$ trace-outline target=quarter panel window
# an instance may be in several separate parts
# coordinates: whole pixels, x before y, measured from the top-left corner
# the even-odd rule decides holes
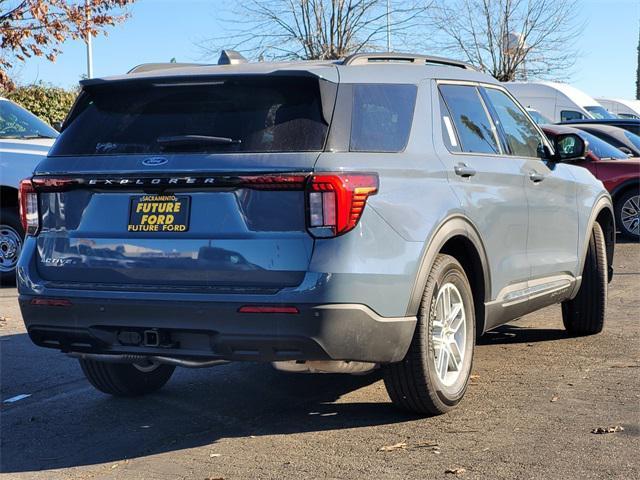
[[[487,114],[476,87],[467,85],[440,85],[440,91],[453,118],[453,122],[456,128],[463,152],[496,154],[500,152],[492,123]]]
[[[355,85],[354,90],[350,147],[350,151],[375,152],[400,152],[406,147],[410,133],[416,99],[417,87],[413,85],[382,85],[371,84],[367,85]]]
[[[441,95],[438,95],[439,99],[440,107],[441,125],[443,141],[448,150],[458,152],[462,150],[451,118],[451,114],[448,109]]]
[[[484,90],[492,106],[497,117],[496,123],[502,128],[511,154],[518,156],[529,157],[539,157],[542,150],[542,139],[534,125],[518,105],[502,91],[492,88],[485,88]]]

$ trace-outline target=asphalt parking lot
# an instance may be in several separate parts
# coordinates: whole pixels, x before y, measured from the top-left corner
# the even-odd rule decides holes
[[[97,392],[85,381],[77,362],[53,351],[32,346],[21,322],[15,288],[0,289],[0,379],[1,465],[2,477],[20,479],[161,479],[338,478],[342,479],[513,478],[640,478],[640,277],[640,244],[620,243],[615,258],[616,276],[610,286],[607,324],[602,335],[569,339],[563,331],[559,307],[551,307],[487,334],[477,347],[471,386],[463,403],[453,413],[433,418],[417,418],[392,408],[379,376],[286,375],[259,364],[234,364],[203,370],[179,369],[163,391],[142,399],[115,399]],[[594,428],[622,426],[625,430],[607,434],[590,433]]]

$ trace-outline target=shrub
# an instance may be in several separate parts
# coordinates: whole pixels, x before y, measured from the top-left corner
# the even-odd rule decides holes
[[[61,88],[40,83],[34,85],[18,87],[6,95],[7,98],[19,104],[31,112],[50,124],[63,121],[74,102],[77,95],[77,91],[70,91]]]

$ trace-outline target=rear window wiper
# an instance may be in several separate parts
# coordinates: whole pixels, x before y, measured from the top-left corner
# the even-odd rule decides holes
[[[174,136],[169,136],[157,137],[156,142],[163,146],[181,146],[204,145],[210,144],[217,145],[240,144],[241,140],[228,137],[224,137],[200,135],[178,135]]]

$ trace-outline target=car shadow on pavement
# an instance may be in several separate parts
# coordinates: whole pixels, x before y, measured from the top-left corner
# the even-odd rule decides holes
[[[114,462],[212,444],[221,439],[332,430],[405,422],[418,418],[393,408],[381,386],[365,395],[355,391],[381,380],[380,372],[365,376],[287,374],[275,371],[270,365],[241,363],[196,370],[178,369],[167,385],[158,393],[140,398],[114,398],[95,391],[84,378],[77,362],[53,350],[40,349],[32,345],[26,334],[3,336],[0,350],[2,400],[23,392],[32,396],[11,404],[1,404],[1,473],[29,472]],[[341,398],[352,392],[351,398]]]

